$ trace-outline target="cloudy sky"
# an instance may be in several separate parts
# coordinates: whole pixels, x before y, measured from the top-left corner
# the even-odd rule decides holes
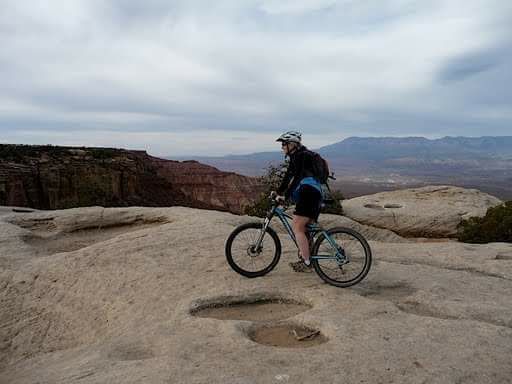
[[[450,136],[511,135],[512,128],[512,0],[221,0],[213,1],[185,0],[69,0],[63,1],[1,0],[0,23],[0,143],[50,144],[123,147],[148,150],[151,154],[163,156],[212,155],[277,150],[274,138],[287,129],[302,130],[306,144],[315,148],[353,136],[423,136],[431,138]]]

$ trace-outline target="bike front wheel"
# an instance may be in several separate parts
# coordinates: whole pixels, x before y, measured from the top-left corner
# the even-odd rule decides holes
[[[349,228],[338,227],[327,230],[327,233],[331,241],[323,234],[320,235],[313,246],[312,256],[312,263],[315,270],[320,277],[326,282],[332,285],[340,287],[348,287],[358,283],[368,274],[371,266],[372,257],[371,250],[367,242],[363,236],[357,232]]]
[[[225,249],[226,258],[231,268],[241,275],[251,278],[262,276],[270,272],[277,264],[280,258],[281,252],[281,244],[277,234],[272,228],[267,227],[260,247],[256,250],[256,243],[260,235],[263,228],[263,223],[247,223],[238,227],[231,233],[226,242]]]

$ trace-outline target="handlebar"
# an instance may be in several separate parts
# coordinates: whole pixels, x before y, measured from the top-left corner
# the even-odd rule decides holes
[[[285,201],[286,200],[277,199],[278,195],[279,196],[277,192],[272,190],[269,196],[269,197],[273,204],[280,205],[284,205]]]

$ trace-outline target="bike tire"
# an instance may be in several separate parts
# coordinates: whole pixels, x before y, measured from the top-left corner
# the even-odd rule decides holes
[[[335,227],[326,231],[331,238],[340,246],[345,249],[344,244],[340,244],[341,240],[336,239],[336,235],[344,235],[348,240],[344,243],[352,242],[351,247],[359,249],[357,255],[349,255],[354,260],[342,267],[336,264],[339,272],[334,268],[327,268],[326,264],[332,260],[324,260],[312,259],[312,264],[317,274],[326,282],[334,286],[345,288],[356,284],[366,277],[370,269],[372,261],[372,255],[370,247],[368,243],[364,237],[356,231],[349,228],[339,227]],[[328,246],[332,251],[332,246],[328,242],[323,233],[317,238],[313,247],[312,255],[318,255],[321,246],[326,243],[330,245]],[[349,265],[356,271],[349,277],[342,276],[348,272],[343,272]],[[329,273],[335,269],[340,277],[334,277]],[[331,264],[336,263],[333,259]]]
[[[270,235],[270,239],[272,239],[272,243],[274,246],[274,250],[272,255],[270,255],[268,263],[264,263],[262,268],[257,270],[247,270],[238,260],[238,255],[234,258],[233,247],[234,242],[241,238],[243,233],[252,229],[261,230],[263,226],[263,223],[248,223],[239,226],[231,233],[226,241],[225,248],[225,253],[228,263],[233,270],[242,275],[249,278],[253,278],[263,276],[272,271],[280,260],[281,250],[281,244],[278,236],[274,230],[270,227],[266,227],[266,234]],[[259,255],[251,256],[249,254],[250,243],[247,244],[246,255],[247,261],[251,259],[251,257],[259,257]]]

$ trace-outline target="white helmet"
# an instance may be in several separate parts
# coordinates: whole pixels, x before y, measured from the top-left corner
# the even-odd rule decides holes
[[[294,142],[300,144],[301,142],[301,138],[302,134],[300,132],[296,131],[289,131],[284,133],[275,141],[288,142]]]

